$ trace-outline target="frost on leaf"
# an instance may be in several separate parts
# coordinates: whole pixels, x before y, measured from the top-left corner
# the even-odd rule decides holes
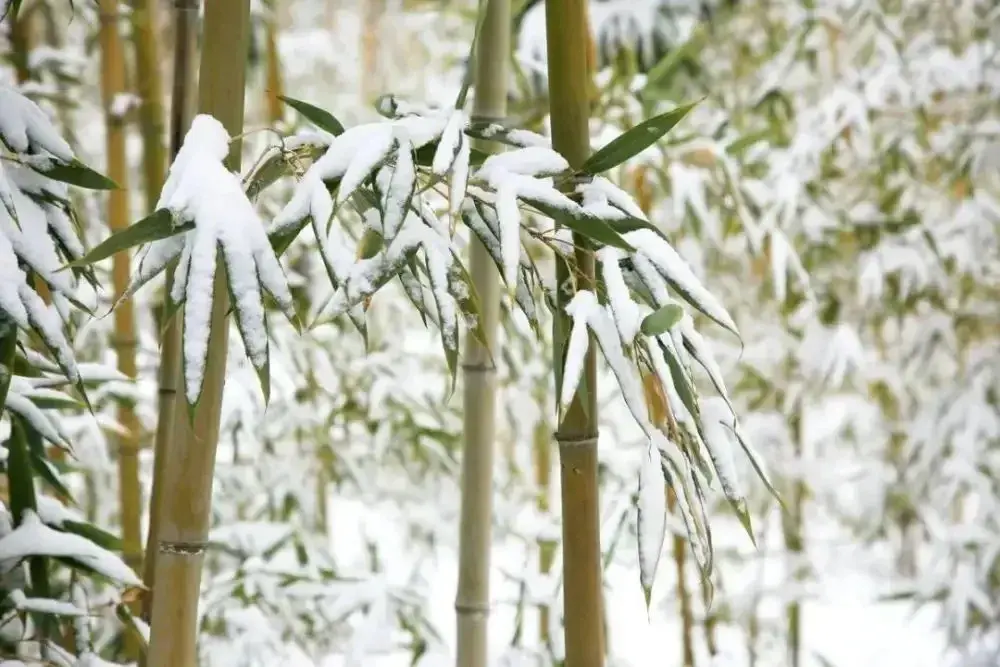
[[[295,322],[293,302],[284,273],[270,244],[262,221],[244,192],[238,176],[228,171],[224,165],[229,149],[229,137],[221,123],[207,115],[199,115],[194,120],[168,176],[158,207],[168,209],[177,224],[194,224],[188,232],[152,242],[142,257],[127,293],[132,293],[174,259],[180,257],[171,298],[176,304],[184,300],[183,327],[183,351],[185,394],[190,405],[197,404],[203,385],[215,291],[217,260],[221,257],[236,320],[248,357],[258,373],[266,396],[268,392],[269,345],[263,294],[271,294],[286,317]]]

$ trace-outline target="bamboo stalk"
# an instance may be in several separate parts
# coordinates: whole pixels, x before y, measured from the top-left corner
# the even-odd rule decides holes
[[[218,268],[213,287],[215,297],[210,320],[210,333],[202,394],[198,406],[188,406],[183,394],[178,395],[173,441],[164,465],[163,480],[170,493],[161,492],[155,584],[162,594],[153,597],[148,666],[153,667],[197,667],[198,604],[201,576],[211,516],[211,495],[220,421],[228,344],[228,289],[225,270]],[[199,80],[199,110],[218,119],[232,136],[241,135],[244,115],[246,62],[249,40],[249,0],[211,0],[205,4],[204,29],[213,39],[204,39]],[[233,170],[239,170],[243,143],[238,140],[232,143],[226,166]]]
[[[379,55],[379,48],[382,43],[381,36],[381,29],[386,9],[386,0],[362,0],[363,8],[363,22],[361,40],[361,93],[363,102],[368,103],[374,100],[382,91],[382,72],[380,68]]]
[[[685,575],[687,555],[687,542],[681,535],[672,535],[672,553],[674,558],[677,580],[678,607],[681,619],[681,648],[682,666],[687,667],[694,667],[695,663],[693,641],[693,628],[694,624],[692,600]],[[677,499],[673,489],[668,486],[666,490],[668,511],[672,513],[676,510]]]
[[[464,431],[465,443],[462,472],[458,588],[455,604],[457,620],[457,649],[456,666],[461,667],[486,667],[488,660],[489,587],[494,455],[496,430],[496,367],[490,351],[495,351],[500,308],[499,274],[488,251],[477,239],[473,239],[470,248],[470,272],[473,285],[480,297],[479,320],[488,348],[483,346],[472,336],[468,335],[463,366],[464,386]],[[510,49],[510,0],[488,0],[477,47],[473,119],[500,122],[506,115],[508,53]]]
[[[132,12],[132,39],[135,56],[136,89],[140,100],[138,116],[143,145],[143,171],[146,205],[144,213],[148,214],[154,210],[165,178],[166,156],[164,119],[158,36],[154,26],[155,16],[154,6],[151,0],[131,0]]]
[[[556,431],[560,460],[563,552],[565,667],[601,667],[604,663],[598,468],[598,437],[595,345],[591,344],[585,358],[583,380],[586,391],[579,388]],[[550,113],[553,148],[561,153],[572,167],[580,167],[590,152],[588,127],[590,79],[587,62],[589,37],[586,0],[546,0],[546,27]],[[568,328],[568,319],[563,310],[573,295],[565,289],[570,277],[565,266],[559,263],[556,276],[558,309],[554,316],[554,363],[561,364]],[[577,289],[593,289],[595,272],[593,252],[586,239],[574,234]]]
[[[16,18],[8,19],[9,32],[10,58],[14,66],[17,83],[24,83],[32,78],[29,66],[29,57],[33,42],[32,26],[31,22],[33,7],[28,7],[20,11]]]
[[[101,86],[106,128],[107,175],[120,186],[108,193],[107,214],[112,234],[129,226],[128,185],[128,168],[126,154],[126,130],[123,116],[115,112],[116,98],[125,92],[125,74],[122,41],[118,30],[119,10],[117,0],[100,0]],[[142,498],[139,476],[139,448],[141,440],[141,426],[131,400],[121,399],[118,404],[117,419],[128,433],[117,437],[120,506],[121,514],[122,550],[126,563],[136,571],[142,570],[141,522]],[[133,300],[127,300],[114,309],[114,347],[116,351],[118,371],[133,379],[137,376],[135,318]],[[116,302],[127,289],[130,278],[130,258],[126,251],[113,256],[113,283]],[[137,656],[139,647],[130,641],[126,649],[129,655]]]
[[[174,316],[163,328],[158,375],[158,418],[154,449],[154,468],[150,504],[150,512],[143,580],[149,590],[143,598],[142,617],[147,623],[151,621],[155,571],[158,549],[159,521],[165,466],[171,443],[175,418],[180,369],[181,331],[178,317]],[[175,157],[181,146],[184,133],[190,123],[193,95],[194,74],[192,68],[196,47],[198,9],[197,0],[174,0],[174,36],[170,144],[171,157]],[[165,295],[169,293],[173,280],[173,267],[169,267],[166,274]]]
[[[536,495],[536,506],[541,516],[547,516],[551,510],[551,500],[552,486],[551,477],[552,461],[551,448],[549,442],[550,436],[549,423],[543,414],[536,425],[534,433],[533,443]],[[539,572],[544,576],[550,573],[554,562],[557,544],[550,539],[538,539]],[[552,645],[551,628],[551,610],[549,604],[542,604],[539,609],[539,639],[541,644],[551,651]],[[540,392],[542,396],[539,405],[546,405],[547,383]]]
[[[278,22],[278,0],[271,0],[269,16],[265,19],[265,32],[266,86],[265,93],[268,123],[273,126],[283,121],[284,117],[284,105],[280,98],[283,93],[283,81],[280,54],[277,44]]]
[[[802,579],[801,564],[804,548],[804,522],[805,486],[801,479],[796,479],[791,483],[790,504],[787,512],[782,513],[782,531],[786,549],[795,565],[791,576],[797,581]],[[801,638],[802,634],[802,610],[800,601],[796,599],[786,605],[786,647],[787,655],[786,664],[790,667],[800,667],[802,654]],[[802,416],[801,407],[789,418],[793,440],[794,454],[797,461],[801,461],[802,453],[802,433],[801,422]]]

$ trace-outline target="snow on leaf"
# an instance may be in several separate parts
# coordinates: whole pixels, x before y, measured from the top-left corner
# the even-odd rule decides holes
[[[8,85],[0,84],[0,140],[16,153],[26,154],[44,151],[64,162],[72,162],[75,157],[67,142],[62,138],[42,109],[35,103]]]
[[[463,130],[468,120],[463,110],[456,109],[450,113],[447,123],[441,134],[439,142],[432,161],[431,170],[436,177],[443,177],[451,171],[459,153],[463,140]]]
[[[379,124],[376,131],[371,132],[366,143],[355,152],[341,178],[336,201],[338,207],[342,205],[380,165],[388,160],[394,149],[401,149],[401,142],[397,140],[391,124]]]
[[[494,154],[486,159],[476,172],[477,179],[489,182],[504,174],[515,174],[524,176],[543,177],[564,173],[569,170],[569,164],[563,156],[550,148],[536,147],[531,147]]]
[[[666,510],[664,482],[661,468],[659,452],[650,444],[642,455],[639,473],[637,507],[638,556],[640,571],[640,582],[643,589],[648,612],[654,579],[661,554],[666,530]]]
[[[216,267],[220,251],[238,327],[249,359],[261,377],[262,387],[267,394],[266,373],[269,357],[267,327],[262,297],[264,290],[272,295],[285,316],[295,322],[293,302],[283,271],[268,240],[263,223],[243,190],[238,176],[228,171],[224,164],[229,149],[229,137],[223,126],[211,116],[199,115],[193,120],[161,196],[161,208],[167,208],[181,223],[194,223],[194,229],[181,235],[154,242],[140,262],[140,279],[178,254],[182,255],[171,296],[176,303],[182,294],[185,300],[183,349],[185,394],[190,404],[196,404],[202,388],[211,325]]]
[[[471,143],[463,133],[460,137],[458,153],[452,167],[452,176],[449,183],[449,212],[453,215],[458,214],[464,200],[470,175]]]
[[[635,218],[646,221],[646,216],[632,196],[603,176],[594,176],[589,182],[578,185],[576,190],[585,196],[589,193],[600,193],[605,197],[610,205]]]
[[[20,611],[73,617],[84,616],[87,612],[71,603],[45,598],[26,597],[22,590],[12,590],[7,599],[12,602],[15,608]]]
[[[586,354],[589,344],[588,320],[592,311],[600,306],[593,292],[585,290],[579,290],[564,310],[571,318],[573,323],[568,344],[566,348],[561,390],[559,399],[560,411],[564,412],[573,400],[583,374]]]
[[[102,575],[114,581],[130,586],[143,587],[142,582],[132,570],[116,555],[95,545],[90,541],[77,535],[57,531],[43,524],[36,513],[31,510],[26,510],[21,524],[10,533],[0,539],[0,562],[11,559],[18,560],[38,556],[71,558],[80,562]]]
[[[643,318],[639,306],[632,298],[624,279],[619,262],[624,256],[623,250],[606,245],[597,252],[603,275],[609,304],[621,341],[623,345],[631,345],[639,331]]]
[[[401,227],[410,207],[416,185],[416,168],[414,162],[411,142],[404,134],[394,138],[390,151],[394,157],[390,165],[384,168],[383,172],[388,174],[384,187],[380,188],[382,192],[381,202],[382,216],[382,236],[388,242],[393,239]]]
[[[688,264],[668,242],[651,230],[642,229],[624,233],[624,239],[637,249],[637,254],[645,257],[677,292],[689,303],[717,323],[738,336],[739,333],[735,323],[720,302],[698,279]]]
[[[682,316],[679,326],[683,340],[685,349],[691,357],[702,366],[716,390],[730,408],[735,416],[735,411],[729,396],[721,370],[716,361],[709,344],[694,327],[693,319],[686,313]]]
[[[497,196],[496,211],[499,224],[501,253],[503,261],[502,268],[502,276],[509,289],[516,286],[516,274],[519,263],[521,250],[520,235],[520,222],[521,218],[517,200],[517,189],[512,179],[502,180],[497,190]]]
[[[9,216],[19,225],[19,221],[15,204],[13,199],[12,188],[6,176],[3,163],[0,161],[0,202],[6,210]]]
[[[9,214],[5,208],[0,208],[0,235],[5,235],[14,253],[52,288],[68,297],[73,297],[75,286],[71,272],[60,272],[62,265],[54,239],[49,233],[50,222],[46,210],[32,198],[26,195],[19,186],[24,169],[17,167],[7,169],[7,174],[10,184],[14,186],[11,192],[18,215],[16,222]]]

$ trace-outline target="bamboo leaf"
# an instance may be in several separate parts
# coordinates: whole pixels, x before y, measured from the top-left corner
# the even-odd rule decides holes
[[[10,415],[11,431],[10,437],[7,441],[8,453],[6,464],[10,506],[15,526],[21,525],[26,511],[37,509],[34,483],[34,478],[27,440],[27,428],[24,422],[18,416]]]
[[[626,241],[621,234],[609,225],[607,221],[588,214],[581,207],[571,212],[551,206],[543,201],[526,196],[519,196],[520,199],[548,217],[578,233],[592,240],[607,246],[616,247],[629,252],[634,252],[635,248]]]
[[[305,118],[318,127],[336,136],[342,134],[345,130],[344,126],[330,113],[313,105],[300,100],[284,96],[278,96],[282,101],[297,111]]]
[[[620,135],[596,152],[591,155],[583,165],[582,172],[590,174],[598,174],[609,170],[625,162],[655,143],[680,122],[697,103],[693,103],[675,109],[645,121]]]
[[[684,314],[683,308],[676,304],[669,304],[660,308],[644,318],[639,328],[643,334],[654,337],[658,336],[671,329],[680,322]]]
[[[66,520],[61,523],[59,528],[66,532],[72,533],[78,535],[87,539],[101,547],[110,551],[121,551],[122,545],[120,538],[90,523]]]
[[[167,209],[159,209],[150,215],[109,237],[89,251],[85,256],[68,264],[65,268],[73,268],[91,265],[130,248],[175,236],[192,228],[191,224],[176,225],[172,215]]]
[[[78,160],[66,163],[49,160],[44,163],[28,162],[27,166],[53,180],[59,181],[87,189],[96,190],[115,190],[121,188],[118,184],[107,177],[91,169]]]
[[[643,454],[639,472],[637,506],[637,527],[638,557],[640,568],[640,581],[644,594],[648,613],[655,576],[661,554],[666,532],[666,502],[659,454],[650,444]]]

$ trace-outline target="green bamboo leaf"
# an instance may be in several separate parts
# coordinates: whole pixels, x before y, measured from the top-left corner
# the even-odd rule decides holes
[[[543,201],[521,195],[520,199],[548,217],[578,233],[592,240],[607,246],[613,246],[629,252],[636,251],[623,237],[604,220],[585,213],[584,209],[580,208],[571,212],[551,206]]]
[[[17,326],[8,318],[3,311],[0,311],[0,413],[3,410],[11,381],[15,371],[18,358],[16,354],[17,346]]]
[[[668,345],[664,344],[663,337],[657,337],[657,343],[669,368],[671,379],[680,399],[691,415],[697,420],[700,413],[694,388],[684,368],[676,350],[672,344]]]
[[[645,335],[655,337],[668,331],[676,325],[682,319],[684,312],[682,308],[676,304],[667,304],[644,318],[640,326],[641,332]]]
[[[11,428],[10,437],[7,441],[8,455],[6,464],[10,506],[15,526],[20,525],[27,510],[33,511],[37,509],[34,482],[34,476],[27,438],[27,426],[21,418],[9,413]]]
[[[22,0],[12,0],[11,4],[6,9],[0,16],[0,22],[8,18],[12,21],[16,20],[18,12],[20,8]]]
[[[303,101],[283,96],[278,96],[282,101],[293,108],[313,124],[322,129],[336,136],[341,134],[345,131],[344,127],[333,115],[326,111]]]
[[[32,428],[28,436],[29,449],[29,458],[32,468],[40,479],[61,498],[68,501],[72,499],[71,493],[62,481],[49,460],[44,450],[44,445],[41,439]]]
[[[621,219],[610,221],[607,224],[619,234],[624,234],[642,229],[647,229],[652,231],[665,240],[669,241],[665,233],[655,225],[648,221],[630,216],[627,216]]]
[[[189,230],[193,228],[192,224],[176,225],[172,215],[167,209],[159,209],[150,215],[109,237],[89,251],[86,255],[78,260],[71,262],[62,269],[91,265],[130,248],[168,238]]]
[[[121,551],[122,547],[121,541],[117,536],[105,531],[94,525],[86,522],[80,522],[65,520],[59,527],[61,530],[78,535],[87,539],[99,546],[110,551],[116,552]]]
[[[91,169],[78,160],[68,163],[64,163],[50,160],[43,164],[28,161],[27,166],[51,179],[91,190],[115,190],[121,188],[118,184],[107,177]]]
[[[589,174],[600,174],[625,162],[655,143],[680,122],[697,103],[691,103],[647,120],[620,135],[590,156],[583,166],[582,171]]]

